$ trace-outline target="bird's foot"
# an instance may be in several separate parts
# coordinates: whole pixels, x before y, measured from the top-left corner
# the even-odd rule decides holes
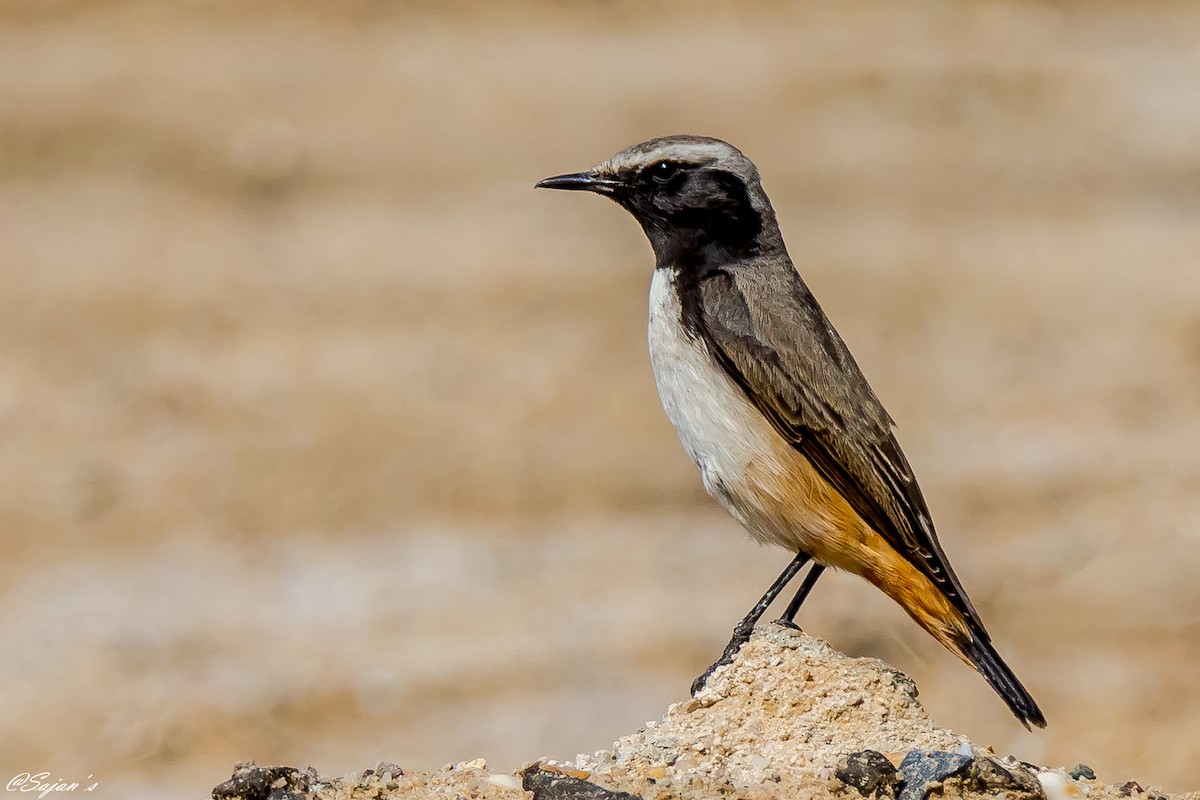
[[[732,637],[720,657],[692,682],[690,692],[691,696],[695,696],[704,689],[713,673],[720,667],[731,663],[744,644],[749,641],[754,628],[754,623],[744,620],[734,628]]]
[[[799,632],[803,632],[803,629],[793,621],[781,617],[781,618],[774,620],[775,624]]]

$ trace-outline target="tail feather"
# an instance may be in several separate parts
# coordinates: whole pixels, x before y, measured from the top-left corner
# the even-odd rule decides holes
[[[1009,707],[1015,716],[1030,730],[1032,725],[1043,729],[1046,725],[1045,718],[1037,703],[1000,656],[984,631],[976,625],[971,625],[972,630],[969,640],[964,637],[957,642],[962,653],[974,666]]]

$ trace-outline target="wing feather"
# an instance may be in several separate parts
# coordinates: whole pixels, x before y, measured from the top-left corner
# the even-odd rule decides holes
[[[749,268],[710,272],[690,291],[694,325],[720,363],[780,434],[801,452],[874,530],[943,591],[949,600],[983,630],[979,618],[938,543],[927,505],[893,431],[894,425],[845,346],[794,269],[765,271]],[[743,298],[751,291],[755,299],[753,311]]]

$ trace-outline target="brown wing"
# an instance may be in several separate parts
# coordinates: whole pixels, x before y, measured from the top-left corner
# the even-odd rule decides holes
[[[684,301],[685,314],[724,368],[783,437],[808,458],[869,525],[945,592],[953,604],[983,630],[979,618],[936,539],[928,507],[893,432],[894,424],[867,383],[851,355],[790,263],[781,268],[740,267],[707,275],[692,287]],[[743,298],[748,292],[755,298],[753,312]]]

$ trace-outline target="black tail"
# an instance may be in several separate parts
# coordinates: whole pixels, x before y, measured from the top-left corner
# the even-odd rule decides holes
[[[973,625],[972,638],[968,641],[960,641],[960,647],[963,654],[975,667],[1010,708],[1014,715],[1030,730],[1032,725],[1041,728],[1046,727],[1046,720],[1036,702],[999,655],[986,634],[981,628]]]

